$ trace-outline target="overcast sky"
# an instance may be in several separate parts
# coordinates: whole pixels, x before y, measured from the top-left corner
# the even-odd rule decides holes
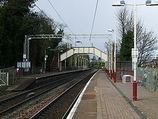
[[[48,16],[52,18],[57,22],[65,24],[63,22],[51,5],[52,4],[64,21],[68,26],[71,29],[65,28],[65,32],[69,34],[73,33],[74,34],[90,34],[92,26],[97,0],[42,0],[38,0],[36,3],[37,6],[45,12]],[[98,2],[98,6],[96,14],[96,16],[92,33],[95,34],[109,34],[108,29],[114,29],[116,34],[117,34],[117,22],[116,17],[115,15],[116,11],[120,9],[120,7],[115,7],[111,6],[116,0],[99,0]],[[154,34],[157,38],[158,36],[158,19],[157,15],[158,11],[158,6],[151,7],[147,7],[144,5],[137,7],[137,19],[141,19],[144,24],[144,25],[149,31],[153,30],[155,32]],[[105,51],[104,42],[108,41],[108,39],[106,38],[102,38],[100,39],[96,38],[92,38],[91,41],[92,42],[94,46],[103,51]],[[133,4],[136,3],[144,3],[147,1],[145,0],[131,0],[127,0],[124,2]],[[83,45],[88,47],[92,45],[91,44],[89,40],[89,38],[85,39],[76,39],[82,41]],[[81,44],[77,44],[77,46],[82,46]],[[131,9],[131,6],[127,8]],[[71,39],[74,41],[75,43],[75,39]],[[52,3],[50,5],[49,1]]]

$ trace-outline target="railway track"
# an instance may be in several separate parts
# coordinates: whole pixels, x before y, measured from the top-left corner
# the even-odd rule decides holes
[[[38,86],[38,87],[25,91],[6,99],[0,100],[0,115],[1,115],[0,119],[9,118],[17,119],[29,118],[43,108],[51,102],[53,101],[51,100],[58,100],[59,96],[60,98],[61,93],[64,94],[63,92],[73,85],[74,84],[76,84],[76,82],[80,82],[81,80],[82,79],[86,77],[93,72],[91,71],[83,71],[85,72],[81,72],[73,74],[66,74],[59,76],[57,76],[58,78],[51,79],[54,81],[49,81],[52,83],[48,83],[44,85],[40,86],[39,87],[40,82],[39,84],[38,82]],[[37,84],[33,84],[31,87],[30,85],[30,89],[34,85],[37,85]],[[63,102],[65,102],[64,100]],[[33,116],[32,117],[33,119]]]
[[[53,100],[40,110],[31,117],[29,118],[32,119],[66,119],[66,118],[68,115],[70,111],[78,97],[80,93],[86,84],[89,80],[92,75],[91,73],[91,75],[84,77],[85,78],[77,82],[70,87],[66,90]]]

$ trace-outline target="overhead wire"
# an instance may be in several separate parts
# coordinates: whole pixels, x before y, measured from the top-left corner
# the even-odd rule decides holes
[[[55,11],[62,21],[67,27],[72,34],[74,34],[72,31],[63,19],[56,9],[50,1],[51,0],[48,0],[48,1],[51,6]]]
[[[90,34],[90,39],[89,40],[92,46],[93,46],[91,41],[93,29],[95,21],[97,11],[98,5],[99,0],[97,0],[95,10],[93,20],[91,29]]]
[[[33,4],[43,13],[44,16],[45,14],[45,17],[49,18],[45,12],[41,9],[40,8],[37,4]],[[59,26],[56,24],[56,27],[60,30]]]
[[[66,23],[62,18],[55,8],[51,3],[49,0],[48,1],[51,5],[60,18],[68,28],[71,33],[73,34],[72,30],[70,29]],[[40,8],[36,3],[35,6],[48,18],[49,18],[45,12],[41,9]],[[56,27],[60,30],[59,26],[57,24]],[[69,39],[69,38],[68,37],[68,39]],[[71,39],[71,41],[72,41],[72,40]]]
[[[69,26],[68,26],[64,20],[61,16],[53,5],[50,1],[51,0],[48,0],[49,3],[54,10],[62,21],[66,26],[71,33],[75,36],[75,44],[76,42],[76,36],[72,31]]]

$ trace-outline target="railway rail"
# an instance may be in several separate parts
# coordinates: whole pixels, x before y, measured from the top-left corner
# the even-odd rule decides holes
[[[1,115],[0,119],[9,118],[17,119],[29,118],[33,118],[37,116],[31,116],[34,115],[38,115],[37,112],[39,113],[44,107],[54,100],[59,100],[59,97],[63,97],[58,95],[63,95],[65,94],[64,91],[66,92],[69,90],[75,90],[70,88],[70,87],[74,87],[71,85],[77,85],[77,82],[82,82],[81,78],[82,79],[83,79],[91,74],[93,74],[94,71],[88,70],[85,71],[80,71],[82,72],[64,74],[53,77],[52,78],[48,77],[43,78],[44,81],[41,79],[36,81],[28,87],[26,91],[21,92],[18,94],[6,99],[0,100],[0,115]],[[48,82],[44,84],[43,83],[43,82]],[[62,102],[66,102],[68,101],[64,101]],[[39,84],[41,83],[42,85]],[[65,98],[68,99],[70,98]],[[29,109],[29,113],[28,111]]]
[[[40,110],[31,117],[30,119],[53,119],[51,118],[56,119],[66,119],[66,118],[68,115],[70,111],[78,97],[80,93],[86,84],[89,80],[93,73],[90,75],[85,77],[81,80],[77,82],[70,87],[66,90],[53,100]]]

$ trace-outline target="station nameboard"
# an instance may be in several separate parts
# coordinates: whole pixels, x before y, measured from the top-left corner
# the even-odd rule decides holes
[[[20,68],[30,68],[31,67],[31,63],[29,62],[17,62],[17,67]]]

